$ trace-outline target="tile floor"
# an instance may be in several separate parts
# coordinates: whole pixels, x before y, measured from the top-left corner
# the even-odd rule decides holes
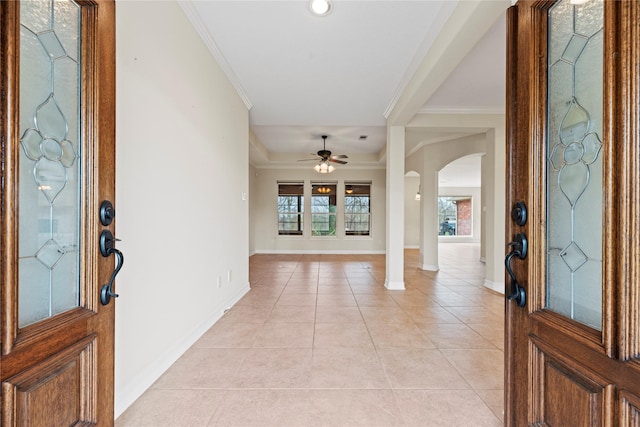
[[[381,255],[253,255],[250,260],[250,279],[252,290],[218,322],[115,422],[117,427],[142,426],[278,426],[501,426],[503,418],[503,297],[483,287],[484,267],[479,261],[478,244],[440,244],[440,272],[420,271],[418,250],[407,250],[405,256],[405,291],[388,291],[384,288],[385,258]]]

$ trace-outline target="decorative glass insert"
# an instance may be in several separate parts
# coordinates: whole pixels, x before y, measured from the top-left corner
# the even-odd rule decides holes
[[[286,183],[280,182],[278,185],[278,196],[277,200],[278,210],[278,235],[303,235],[304,192],[304,187],[303,183]]]
[[[80,106],[81,70],[80,64],[81,18],[80,8],[75,2],[67,0],[34,0],[20,2],[21,27],[20,42],[20,141],[21,150],[19,180],[19,326],[23,327],[71,309],[79,305],[81,164]]]
[[[471,196],[440,196],[438,199],[438,217],[439,235],[444,236],[471,236],[473,232],[472,226],[473,220],[472,209],[473,205]]]
[[[345,183],[345,194],[344,198],[345,212],[344,224],[345,230],[345,235],[350,236],[370,236],[371,206],[370,183]]]
[[[336,183],[322,183],[312,182],[311,215],[312,236],[336,236],[336,206],[337,194],[336,196],[337,187]]]
[[[590,0],[582,4],[571,4],[571,0],[560,0],[550,9],[548,17],[548,63],[547,172],[547,308],[596,329],[601,330],[602,316],[602,159],[601,155],[603,70],[603,0]]]

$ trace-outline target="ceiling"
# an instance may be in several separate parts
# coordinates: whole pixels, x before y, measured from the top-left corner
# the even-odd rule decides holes
[[[360,164],[384,164],[387,116],[442,31],[459,3],[454,0],[334,1],[330,15],[322,17],[312,15],[307,0],[215,1],[190,1],[183,9],[218,60],[250,110],[250,125],[254,135],[249,160],[257,167],[308,167],[308,163],[295,162],[322,148],[321,134],[328,135],[327,148],[335,153],[350,155],[348,167]],[[486,34],[470,34],[473,45],[420,108],[421,112],[479,112],[500,113],[504,112],[505,84],[505,22],[503,17],[489,24]],[[473,129],[433,129],[421,133],[420,140],[442,141],[452,136],[473,133]]]

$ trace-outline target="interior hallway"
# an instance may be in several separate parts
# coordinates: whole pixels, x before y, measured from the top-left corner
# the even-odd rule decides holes
[[[503,296],[483,288],[484,266],[479,261],[479,244],[446,244],[439,245],[441,270],[437,273],[419,270],[418,250],[407,250],[405,256],[405,291],[387,291],[384,287],[385,255],[255,255],[250,258],[251,291],[218,322],[115,422],[117,427],[142,426],[279,426],[501,426],[503,418]]]

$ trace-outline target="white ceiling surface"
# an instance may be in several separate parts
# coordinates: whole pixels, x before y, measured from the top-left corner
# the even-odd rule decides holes
[[[321,134],[328,134],[327,150],[350,156],[350,166],[362,162],[384,164],[383,154],[387,136],[385,114],[403,89],[456,5],[456,0],[334,1],[331,13],[324,17],[313,17],[305,0],[275,1],[216,0],[190,2],[196,17],[215,46],[250,106],[251,129],[264,147],[261,156],[250,150],[251,161],[259,167],[271,164],[309,167],[307,163],[297,163],[295,158],[308,158],[322,147]],[[502,18],[478,43],[423,107],[424,112],[504,112],[505,23]],[[447,138],[440,128],[433,138],[439,141]],[[366,140],[359,139],[360,135],[368,135]]]

